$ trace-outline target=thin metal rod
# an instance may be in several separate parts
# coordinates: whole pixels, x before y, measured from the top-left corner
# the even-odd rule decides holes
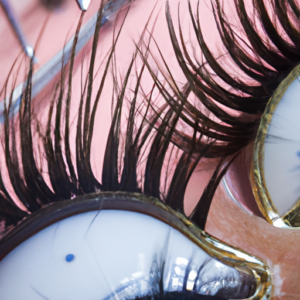
[[[34,98],[37,94],[41,92],[43,88],[47,86],[61,70],[68,62],[71,54],[74,37],[74,35],[68,42],[62,50],[60,51],[53,57],[33,75],[32,82],[32,93],[31,97]],[[92,37],[94,34],[98,13],[95,13],[91,18],[82,28],[79,34],[75,52],[75,56],[79,53]],[[110,0],[103,9],[102,13],[102,17],[101,26],[103,26],[106,22],[114,20],[115,17],[119,10],[129,5],[133,0]],[[21,99],[22,92],[24,88],[24,83],[22,83],[14,89],[12,97],[12,111],[14,115],[18,112]],[[4,117],[3,115],[4,111],[4,101],[0,101],[0,123],[3,123]]]
[[[25,36],[22,31],[20,26],[8,1],[6,0],[0,0],[0,5],[2,8],[10,24],[12,29],[18,40],[25,54],[31,59],[34,55],[34,51],[27,41]],[[34,56],[34,64],[35,62],[36,64],[37,60]]]

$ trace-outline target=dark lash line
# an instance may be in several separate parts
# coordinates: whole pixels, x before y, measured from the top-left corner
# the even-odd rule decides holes
[[[205,295],[199,294],[194,291],[185,291],[187,290],[168,292],[164,291],[164,281],[163,277],[166,263],[165,260],[159,262],[157,253],[153,258],[152,265],[150,272],[151,280],[151,285],[152,291],[148,294],[144,296],[140,297],[131,298],[131,297],[126,298],[126,300],[186,300],[226,300],[225,298],[217,296]],[[187,277],[191,270],[188,266],[185,271],[185,276]],[[201,267],[200,265],[198,276],[207,262],[206,260]]]
[[[253,285],[244,285],[239,287],[239,291],[233,294],[229,287],[224,287],[217,292],[218,295],[209,295],[199,294],[196,286],[199,282],[200,278],[205,278],[205,273],[210,269],[205,267],[214,259],[210,258],[206,259],[197,269],[197,276],[194,280],[194,285],[193,290],[190,291],[186,289],[189,274],[192,270],[196,270],[192,268],[193,262],[193,257],[190,258],[187,266],[186,266],[182,285],[182,291],[178,291],[166,292],[164,280],[165,269],[167,265],[165,254],[160,253],[156,253],[153,258],[149,276],[149,285],[151,289],[147,295],[141,296],[137,296],[133,299],[131,295],[129,297],[125,297],[125,299],[130,300],[181,300],[187,300],[224,300],[238,297],[243,298],[252,296],[255,289]],[[211,282],[220,280],[219,273],[209,281]]]
[[[236,66],[253,80],[253,84],[232,77],[212,54],[205,42],[201,29],[198,4],[198,12],[195,16],[189,0],[189,12],[194,32],[204,57],[204,61],[199,63],[196,58],[191,57],[186,47],[179,18],[179,39],[176,35],[168,2],[166,8],[166,18],[175,55],[187,81],[183,88],[179,88],[166,64],[169,78],[163,78],[168,85],[160,81],[148,62],[152,35],[142,52],[142,38],[139,42],[117,96],[114,113],[106,147],[101,183],[96,179],[92,169],[90,158],[95,118],[103,87],[110,69],[115,64],[114,57],[116,44],[126,18],[126,15],[115,37],[95,99],[91,98],[92,92],[95,62],[101,22],[101,8],[99,12],[93,43],[88,76],[85,81],[81,97],[76,128],[76,164],[71,160],[70,139],[70,115],[72,78],[75,59],[76,38],[75,38],[69,66],[62,69],[61,80],[55,89],[59,95],[54,95],[49,110],[46,131],[41,137],[47,162],[50,182],[50,187],[45,181],[37,165],[33,142],[33,131],[34,117],[31,112],[32,61],[29,69],[26,86],[23,91],[19,114],[20,149],[17,145],[17,138],[14,125],[15,117],[10,117],[12,95],[5,105],[4,128],[4,150],[6,167],[11,185],[18,199],[25,207],[27,211],[20,209],[7,189],[0,171],[0,220],[4,220],[7,226],[15,225],[29,214],[37,211],[47,204],[72,198],[79,195],[102,191],[118,191],[137,192],[156,197],[173,208],[183,213],[183,200],[187,184],[198,163],[204,158],[221,158],[219,163],[198,204],[190,217],[200,228],[204,229],[213,196],[220,181],[232,161],[241,149],[254,139],[261,115],[269,98],[282,80],[300,61],[300,31],[293,25],[292,18],[300,19],[300,9],[294,0],[271,0],[271,9],[290,40],[285,40],[270,19],[263,0],[253,0],[255,12],[265,33],[263,38],[258,35],[256,26],[247,15],[243,0],[234,0],[241,27],[249,42],[242,40],[230,24],[223,11],[219,0],[214,0],[213,4],[213,12],[222,43]],[[129,76],[137,57],[141,58],[143,63],[142,69],[136,75],[136,83],[133,97],[130,102],[125,137],[124,152],[120,158],[121,140],[121,118]],[[167,103],[157,109],[153,106],[149,97],[144,94],[145,111],[137,107],[136,99],[140,89],[140,82],[145,70],[149,71],[154,81],[153,90],[157,89]],[[163,164],[168,157],[168,150],[173,145],[181,150],[179,159],[174,164],[174,171],[166,192],[161,191],[161,180]],[[187,99],[192,92],[208,111],[221,120],[222,124],[212,120],[204,113],[191,104]],[[144,173],[138,173],[139,162],[143,154],[143,150],[147,142],[151,143]],[[189,136],[177,128],[179,120],[193,129],[193,135]],[[217,104],[224,105],[232,110],[242,113],[240,117],[234,117]],[[143,115],[139,131],[135,130],[135,118],[138,113]],[[216,81],[215,76],[231,87],[234,91],[229,91]],[[114,72],[114,90],[118,90],[117,76]],[[82,13],[76,32],[77,38],[83,17]],[[54,120],[54,134],[51,126]],[[64,127],[64,137],[60,132]],[[148,30],[146,25],[143,35]],[[245,114],[253,117],[249,119]],[[248,54],[250,49],[253,55]]]

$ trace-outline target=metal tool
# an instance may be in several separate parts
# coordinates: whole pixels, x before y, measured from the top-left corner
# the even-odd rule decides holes
[[[47,84],[51,82],[54,78],[68,62],[71,54],[74,37],[74,35],[68,42],[62,50],[60,51],[53,57],[33,75],[32,82],[32,98],[34,98]],[[91,18],[81,29],[78,37],[78,41],[76,46],[75,55],[77,55],[83,47],[84,47],[94,34],[98,14],[96,12]],[[102,13],[102,20],[101,25],[103,26],[106,22],[114,19],[117,14],[119,10],[129,5],[133,0],[112,0],[107,3],[103,9]],[[13,92],[12,99],[12,112],[17,113],[21,99],[22,92],[24,87],[24,83],[22,83],[18,86],[17,86]],[[4,105],[4,101],[0,101],[0,123],[4,122],[3,121]],[[75,0],[78,2],[80,0]]]
[[[20,26],[8,1],[6,0],[0,0],[0,5],[2,8],[17,38],[25,54],[31,59],[34,55],[34,51],[27,41],[25,36],[22,31]],[[35,64],[38,60],[34,56],[34,62]]]
[[[108,21],[113,21],[114,17],[116,16],[118,11],[122,8],[126,7],[127,6],[135,0],[110,0],[112,1],[108,1],[108,2],[104,7],[102,12],[103,14],[102,20],[101,24],[103,25]]]
[[[86,11],[88,8],[90,4],[91,0],[76,0],[77,3],[79,7],[82,11]]]

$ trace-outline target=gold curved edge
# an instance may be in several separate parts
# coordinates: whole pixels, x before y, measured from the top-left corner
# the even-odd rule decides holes
[[[82,204],[90,202],[98,202],[102,204],[98,206],[103,208],[103,201],[110,201],[114,197],[119,199],[123,198],[130,199],[130,201],[140,204],[147,203],[157,207],[158,211],[161,210],[166,212],[175,217],[176,221],[175,223],[167,223],[173,227],[184,235],[196,245],[212,257],[226,265],[234,268],[239,271],[253,276],[256,281],[256,290],[254,295],[246,299],[239,299],[242,300],[267,300],[271,299],[273,288],[271,274],[267,265],[262,260],[239,249],[231,246],[211,236],[199,228],[185,216],[185,215],[174,210],[159,200],[155,198],[137,193],[113,192],[101,192],[101,193],[90,194],[86,200],[84,196],[75,198]],[[73,200],[69,200],[67,205],[72,205]],[[56,204],[50,204],[44,208],[46,209],[51,206]]]
[[[165,205],[165,204],[156,199],[154,204],[176,216],[184,225],[181,229],[182,233],[193,242],[211,256],[223,263],[236,269],[247,273],[254,276],[256,280],[256,291],[254,295],[246,300],[266,300],[271,299],[272,291],[272,286],[271,275],[268,266],[261,260],[243,251],[218,240],[200,229],[182,214]]]
[[[298,64],[280,84],[269,101],[262,116],[255,140],[254,147],[253,157],[250,174],[250,180],[254,196],[260,210],[267,221],[276,227],[287,229],[300,229],[300,198],[293,208],[282,217],[277,210],[275,205],[272,200],[269,193],[265,182],[264,171],[264,148],[265,140],[268,130],[269,124],[271,123],[272,117],[278,105],[289,86],[300,74],[300,66]]]

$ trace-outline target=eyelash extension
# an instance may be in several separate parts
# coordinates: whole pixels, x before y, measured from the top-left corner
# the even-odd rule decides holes
[[[190,0],[188,2],[190,18],[197,42],[204,58],[200,61],[190,55],[183,36],[178,6],[178,38],[175,31],[168,0],[166,6],[166,16],[169,32],[175,55],[187,81],[184,88],[184,92],[179,89],[166,64],[167,74],[164,78],[168,85],[168,89],[160,83],[153,71],[151,74],[165,100],[173,111],[178,112],[179,118],[189,126],[193,128],[193,122],[199,122],[195,132],[205,137],[195,145],[196,153],[204,153],[203,157],[210,158],[222,158],[204,192],[190,217],[200,228],[204,229],[212,199],[220,180],[225,174],[228,167],[238,154],[240,150],[254,140],[262,114],[269,99],[281,82],[300,61],[300,29],[295,27],[300,17],[300,9],[294,0],[273,0],[269,1],[259,0],[252,0],[256,18],[259,22],[259,28],[248,15],[245,6],[244,0],[234,0],[234,4],[241,27],[236,30],[227,18],[219,0],[211,1],[214,16],[221,42],[235,66],[246,75],[247,80],[237,79],[224,69],[218,58],[214,56],[205,41],[200,24],[199,10],[200,0],[197,4],[197,11],[194,15]],[[184,132],[175,130],[172,138],[172,142],[179,145],[186,152],[192,143],[192,139]],[[187,100],[191,92],[208,112],[205,113],[198,109]],[[222,159],[233,156],[221,173],[219,168],[222,164]],[[242,30],[247,40],[240,38],[238,30]],[[280,23],[283,33],[278,30],[276,23]],[[271,4],[270,12],[267,11],[266,2]],[[257,33],[261,28],[264,33],[263,37]],[[229,111],[239,113],[239,116],[233,116]],[[210,143],[209,151],[204,150],[208,143]],[[182,107],[177,106],[179,101],[183,103]],[[211,116],[215,116],[219,121],[214,121]],[[276,19],[272,23],[270,14]],[[218,104],[224,105],[227,109],[221,108]]]
[[[99,89],[96,98],[92,100],[93,81],[96,55],[101,23],[101,9],[98,16],[90,59],[88,75],[85,81],[79,106],[76,130],[76,164],[72,161],[70,142],[70,110],[72,98],[71,92],[75,55],[75,47],[83,15],[81,16],[74,41],[69,67],[62,69],[60,81],[56,87],[49,110],[45,133],[38,132],[33,128],[35,123],[40,126],[32,114],[31,102],[32,68],[32,60],[20,103],[19,118],[16,123],[11,110],[11,99],[5,104],[4,123],[4,146],[6,169],[13,190],[18,200],[26,209],[26,212],[18,207],[13,197],[2,180],[3,170],[0,174],[0,216],[6,226],[15,225],[28,215],[40,209],[45,205],[55,202],[69,199],[79,195],[103,191],[122,191],[143,193],[149,195],[154,195],[176,210],[183,212],[183,199],[188,179],[195,168],[200,158],[196,161],[192,160],[193,150],[188,153],[182,153],[177,165],[169,187],[165,194],[160,189],[160,179],[164,162],[171,143],[171,137],[178,120],[177,114],[163,106],[159,112],[152,116],[151,99],[147,99],[145,112],[139,125],[140,130],[135,130],[135,118],[138,114],[137,99],[141,81],[146,65],[143,66],[138,74],[133,98],[130,101],[125,137],[124,152],[120,158],[121,140],[121,119],[125,98],[125,92],[128,87],[129,78],[138,54],[138,50],[131,61],[117,97],[104,157],[101,183],[96,179],[91,166],[91,147],[94,129],[95,116],[101,95],[110,67],[113,63],[115,47],[126,16],[120,30],[116,35],[115,41],[109,54]],[[43,145],[43,153],[38,155],[45,156],[47,165],[50,184],[46,182],[37,164],[34,152],[34,137],[37,133]],[[143,148],[152,140],[150,152],[146,164],[146,169],[140,180],[138,172],[139,162],[143,154]],[[19,128],[20,147],[17,146],[18,140],[15,126],[18,122]],[[162,123],[156,128],[157,122],[161,117]],[[169,122],[173,124],[170,129]]]
[[[196,57],[192,57],[187,48],[183,35],[180,18],[178,17],[179,30],[176,35],[168,2],[167,4],[166,15],[170,36],[176,58],[187,80],[186,86],[205,107],[210,113],[219,119],[222,123],[214,121],[200,110],[186,101],[184,107],[180,113],[180,117],[188,124],[188,117],[199,120],[198,132],[216,141],[204,157],[214,158],[231,155],[235,153],[252,141],[255,137],[261,115],[268,101],[280,83],[287,75],[300,61],[300,31],[294,24],[299,21],[299,7],[294,0],[273,0],[269,1],[257,0],[252,1],[255,13],[259,26],[255,25],[254,19],[249,17],[243,0],[235,0],[234,3],[241,26],[236,30],[227,18],[220,1],[211,1],[215,20],[221,41],[232,63],[247,76],[246,80],[234,78],[222,65],[219,59],[214,56],[205,41],[200,23],[199,10],[199,0],[197,7],[198,12],[194,13],[189,0],[189,15],[198,45],[204,57],[203,61],[198,61]],[[165,88],[161,87],[162,92],[172,109],[178,111],[174,98]],[[182,95],[177,88],[173,88],[174,84],[169,81],[169,86],[177,98],[182,100],[187,98]],[[185,146],[191,142],[191,138],[181,132],[177,132],[175,137],[184,140]],[[241,116],[234,116],[228,111],[239,112]],[[279,26],[274,26],[278,22],[282,28],[283,32],[279,32]],[[241,39],[239,31],[242,31],[246,39]],[[197,146],[199,150],[203,149],[204,145],[200,143]],[[222,109],[218,104],[228,107],[227,111]],[[270,12],[267,11],[266,3],[270,3]],[[263,30],[264,36],[258,34],[259,29]],[[271,21],[270,15],[274,16],[275,20]],[[230,90],[224,86],[229,86]]]
[[[0,172],[0,220],[5,222],[6,227],[17,224],[25,217],[50,203],[69,199],[79,195],[102,191],[124,191],[142,193],[156,197],[174,209],[183,213],[183,198],[190,177],[200,160],[204,158],[221,158],[214,173],[190,218],[202,229],[204,229],[211,202],[219,182],[236,155],[228,161],[227,157],[236,153],[254,138],[261,114],[268,100],[280,82],[293,67],[299,63],[299,31],[293,24],[293,18],[298,20],[300,15],[299,6],[292,0],[275,0],[271,3],[273,12],[289,39],[281,38],[278,30],[270,20],[263,1],[253,0],[255,10],[261,26],[264,30],[266,41],[258,35],[257,29],[247,15],[243,0],[235,0],[235,4],[241,24],[249,42],[241,41],[224,14],[220,2],[216,0],[213,11],[222,42],[236,66],[254,81],[253,85],[241,80],[236,80],[222,68],[217,59],[213,57],[203,38],[198,13],[195,17],[189,2],[191,20],[200,47],[206,60],[203,64],[195,64],[185,47],[180,21],[179,22],[179,41],[176,35],[168,3],[166,9],[166,16],[171,39],[175,54],[187,81],[183,89],[178,88],[175,81],[164,77],[171,91],[165,87],[147,61],[150,46],[142,53],[139,44],[118,93],[105,152],[101,183],[96,179],[91,166],[91,147],[94,131],[95,116],[105,81],[114,58],[115,47],[120,31],[116,35],[115,41],[109,54],[100,86],[96,98],[92,99],[94,67],[101,22],[101,9],[99,12],[90,59],[89,74],[85,81],[78,112],[76,139],[76,164],[72,161],[70,142],[70,116],[72,80],[75,56],[76,37],[75,39],[69,67],[62,69],[60,82],[56,87],[49,110],[46,131],[43,135],[33,128],[35,121],[31,111],[31,96],[32,62],[28,73],[27,83],[22,94],[19,117],[20,148],[18,142],[14,126],[15,117],[10,118],[11,110],[10,101],[5,109],[4,128],[4,149],[6,169],[14,193],[9,192]],[[141,79],[146,68],[154,80],[153,92],[156,88],[167,103],[159,108],[154,108],[152,104],[153,93],[148,96],[144,95],[146,104],[139,130],[135,130],[135,118],[140,112],[137,101]],[[134,95],[130,101],[129,116],[127,120],[126,133],[122,136],[121,125],[122,109],[126,102],[125,91],[128,86],[130,73],[133,69],[137,55],[142,57],[144,67],[137,73]],[[33,134],[40,134],[48,167],[50,184],[46,182],[37,165],[34,153]],[[180,150],[179,159],[174,162],[174,171],[172,175],[168,174],[169,183],[166,191],[161,191],[162,172],[164,162],[170,159],[168,151],[173,144]],[[214,121],[186,100],[193,92],[206,109],[221,120],[222,124]],[[181,120],[194,130],[192,136],[183,133],[176,127]],[[146,146],[150,148],[144,171],[139,171],[139,164]],[[233,116],[216,104],[216,102],[243,114],[239,117]],[[230,92],[216,82],[215,77],[221,79],[236,92]],[[12,194],[16,195],[17,199],[27,210],[19,209]],[[119,155],[122,148],[121,135],[125,141],[123,154]],[[245,114],[254,116],[254,121],[249,121]],[[216,75],[210,75],[210,67]],[[253,52],[253,56],[248,54],[249,49]],[[54,132],[51,128],[54,119]],[[76,33],[78,37],[79,25]]]

